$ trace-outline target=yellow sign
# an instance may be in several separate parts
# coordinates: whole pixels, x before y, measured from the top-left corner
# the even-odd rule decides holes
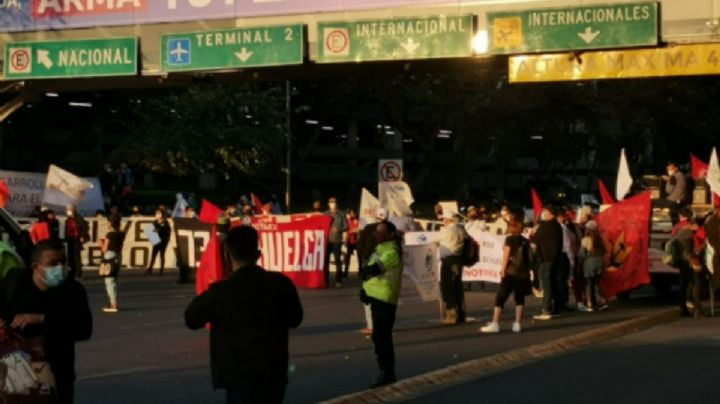
[[[507,48],[517,48],[521,47],[523,42],[522,29],[522,18],[518,16],[513,17],[499,18],[494,19],[493,32],[493,43],[496,48],[504,49]]]
[[[720,75],[720,44],[702,44],[700,45],[682,45],[666,48],[619,51],[572,53],[523,56],[514,56],[509,58],[509,79],[510,83],[587,80],[700,75]]]

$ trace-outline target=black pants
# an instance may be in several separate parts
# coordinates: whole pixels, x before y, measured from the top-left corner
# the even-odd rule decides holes
[[[69,238],[68,236],[65,240],[67,244],[68,256],[68,263],[70,270],[70,277],[74,277],[80,279],[82,278],[82,269],[81,252],[82,246],[79,238]]]
[[[556,261],[553,281],[554,283],[554,291],[557,293],[553,293],[554,309],[555,313],[561,310],[567,310],[567,304],[569,300],[569,290],[568,283],[570,271],[570,262],[567,254],[561,253]]]
[[[353,255],[357,248],[357,244],[352,244],[348,243],[347,245],[346,243],[346,252],[344,256],[344,277],[347,277],[349,273],[349,268],[351,259]]]
[[[392,335],[393,328],[395,320],[397,307],[396,305],[380,301],[376,299],[371,299],[371,314],[373,322],[372,340],[374,345],[378,365],[381,371],[394,375],[395,363],[395,358]]]
[[[160,271],[161,275],[164,269],[165,261],[165,251],[168,244],[162,243],[153,246],[151,258],[150,263],[147,269],[147,273],[152,273],[153,267],[157,256],[159,256],[160,260],[160,268],[159,273]]]
[[[248,382],[240,382],[231,389],[226,389],[226,404],[277,404],[282,403],[285,395],[286,385],[278,383],[267,383],[246,381]]]
[[[525,296],[528,292],[530,287],[530,281],[529,276],[520,276],[506,275],[502,280],[496,295],[495,303],[495,307],[504,308],[504,305],[510,295],[514,293],[515,306],[524,306],[525,300]]]
[[[688,312],[687,303],[687,297],[688,289],[691,289],[690,293],[691,293],[693,304],[696,310],[699,310],[700,298],[701,273],[696,273],[687,262],[683,262],[678,269],[679,269],[679,305],[681,312],[686,313]]]
[[[464,290],[462,278],[464,258],[460,256],[449,256],[441,259],[441,289],[442,297],[447,309],[456,309],[457,313],[457,320],[461,322],[465,321],[465,307]]]
[[[542,310],[543,314],[551,314],[553,306],[552,304],[553,298],[553,265],[551,262],[543,262],[538,265],[538,270],[537,272],[540,285],[543,292],[542,305]]]
[[[585,278],[585,285],[586,289],[585,294],[587,302],[588,307],[593,307],[591,308],[597,309],[597,298],[596,291],[600,281],[601,277],[599,276],[593,276],[595,277]]]
[[[332,255],[336,268],[335,283],[342,283],[342,243],[334,243],[330,242],[328,245],[328,253],[326,256],[325,264],[324,268],[326,284],[329,285],[330,283],[330,256]]]

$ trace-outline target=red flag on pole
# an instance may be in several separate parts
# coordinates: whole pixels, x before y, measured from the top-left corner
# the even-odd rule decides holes
[[[531,188],[531,195],[534,213],[534,220],[537,222],[543,208],[543,204],[538,194],[534,188]]]
[[[704,162],[695,156],[696,155],[691,154],[691,165],[692,177],[698,179],[703,178],[707,175],[709,164]]]
[[[606,210],[598,214],[596,218],[597,223],[606,245],[608,269],[602,280],[604,294],[609,298],[614,296],[621,292],[630,290],[636,287],[650,282],[648,249],[649,245],[649,224],[651,204],[651,192],[645,192],[638,195],[616,203]]]
[[[198,219],[202,222],[210,224],[216,224],[218,218],[224,211],[218,207],[207,200],[203,199],[202,201],[200,213]]]
[[[602,203],[604,205],[611,205],[616,203],[615,199],[612,196],[608,191],[604,183],[600,178],[598,181],[598,185]]]
[[[259,215],[263,213],[263,204],[259,197],[258,197],[253,193],[251,193],[251,198],[255,211],[255,213]]]
[[[6,182],[4,180],[0,179],[0,207],[5,207],[9,200],[11,195],[8,187]]]
[[[197,270],[196,279],[196,292],[198,295],[206,291],[211,284],[220,280],[223,278],[223,263],[220,250],[221,245],[217,236],[216,227],[213,225],[210,235],[210,239],[202,256]]]

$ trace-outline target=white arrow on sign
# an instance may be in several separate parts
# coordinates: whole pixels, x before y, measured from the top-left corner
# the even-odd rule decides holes
[[[243,47],[240,52],[235,52],[236,57],[242,62],[244,63],[253,55],[253,51],[248,51],[247,49]]]
[[[401,46],[410,54],[414,54],[417,49],[420,45],[420,43],[416,43],[413,38],[408,38],[408,39],[405,43],[401,43]]]
[[[582,40],[588,44],[589,44],[595,40],[599,35],[600,31],[593,32],[591,27],[588,26],[583,33],[579,33],[577,34]]]
[[[45,50],[38,50],[37,53],[38,58],[38,62],[42,64],[46,69],[50,69],[54,65],[49,55],[49,51]]]

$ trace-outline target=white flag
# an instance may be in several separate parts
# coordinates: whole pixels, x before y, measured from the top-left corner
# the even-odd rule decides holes
[[[616,185],[616,199],[619,201],[623,200],[631,188],[633,183],[633,179],[630,173],[629,167],[627,161],[624,148],[621,151],[620,160]]]
[[[84,198],[87,191],[93,188],[93,184],[88,181],[58,167],[54,165],[50,165],[47,176],[45,189],[43,197],[43,202],[51,205],[64,206],[76,203]]]
[[[172,215],[172,217],[184,217],[185,211],[185,210],[189,205],[181,193],[177,193],[176,196],[176,203],[173,210]]]
[[[359,218],[360,224],[360,228],[364,228],[368,224],[376,222],[377,212],[380,206],[380,203],[378,199],[367,190],[368,189],[363,188],[362,190],[360,206]]]
[[[379,199],[381,205],[386,207],[397,216],[411,216],[413,212],[409,207],[414,201],[411,191],[410,186],[406,183],[402,181],[396,181],[392,182],[379,182]]]
[[[709,163],[706,180],[712,192],[720,195],[720,166],[716,149],[713,148]]]

